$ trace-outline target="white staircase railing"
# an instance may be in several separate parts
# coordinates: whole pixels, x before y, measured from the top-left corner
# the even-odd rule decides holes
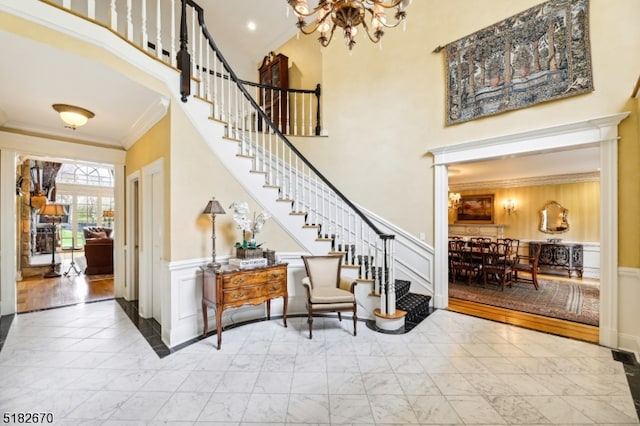
[[[343,254],[345,265],[358,269],[359,279],[372,283],[375,294],[385,295],[394,281],[394,235],[382,231],[307,160],[283,134],[283,130],[276,125],[259,105],[261,95],[265,96],[266,88],[239,80],[217,47],[205,24],[203,9],[192,0],[41,0],[107,26],[151,56],[181,70],[181,99],[186,103],[191,95],[210,105],[210,118],[225,124],[227,138],[238,142],[236,156],[251,159],[251,173],[264,175],[264,187],[277,189],[279,201],[291,204],[289,215],[304,216],[304,227],[317,229],[317,241],[331,241],[331,253]],[[306,118],[311,116],[312,108],[300,122],[301,134],[318,133]],[[382,314],[393,308],[392,303],[380,307]],[[298,127],[295,121],[286,127]],[[307,103],[296,100],[293,105]]]

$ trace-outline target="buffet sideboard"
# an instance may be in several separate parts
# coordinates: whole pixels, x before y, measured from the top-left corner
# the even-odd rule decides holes
[[[530,257],[534,254],[537,246],[542,245],[539,260],[540,272],[566,271],[570,278],[574,270],[581,279],[583,274],[583,245],[574,243],[551,242],[539,241],[531,241],[529,244]]]

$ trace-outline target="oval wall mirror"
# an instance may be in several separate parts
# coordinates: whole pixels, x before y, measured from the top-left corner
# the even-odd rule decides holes
[[[545,233],[554,234],[567,232],[569,229],[569,224],[567,220],[568,210],[555,201],[549,201],[540,212],[541,218],[540,227],[540,231]]]

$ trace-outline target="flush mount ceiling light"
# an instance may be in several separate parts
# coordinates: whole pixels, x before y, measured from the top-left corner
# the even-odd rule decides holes
[[[383,29],[396,27],[406,19],[405,7],[410,4],[411,0],[392,0],[388,1],[378,0],[320,0],[315,8],[310,8],[307,0],[287,0],[298,19],[297,26],[302,33],[309,35],[317,31],[321,34],[318,39],[322,46],[326,47],[330,42],[337,27],[341,27],[347,45],[350,51],[356,43],[354,38],[358,32],[358,28],[361,24],[372,43],[379,43],[384,33]],[[396,8],[394,23],[388,23],[385,10]],[[318,14],[312,23],[306,24],[305,18]],[[371,31],[366,21],[367,12],[370,16]]]
[[[59,113],[61,119],[66,123],[66,127],[70,128],[74,130],[78,127],[85,125],[89,119],[94,117],[96,115],[94,113],[86,109],[79,107],[70,105],[62,104],[55,104],[51,107]]]

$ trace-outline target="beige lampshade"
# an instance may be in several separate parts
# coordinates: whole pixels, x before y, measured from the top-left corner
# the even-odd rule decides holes
[[[203,214],[224,214],[226,213],[220,204],[215,198],[216,197],[212,197],[212,198],[208,203],[203,212]]]
[[[67,215],[67,213],[64,206],[60,204],[44,204],[40,209],[38,214],[42,216],[61,217]]]

